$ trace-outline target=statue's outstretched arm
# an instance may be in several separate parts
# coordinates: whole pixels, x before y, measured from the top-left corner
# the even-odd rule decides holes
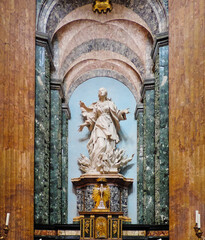
[[[127,118],[126,119],[126,114],[129,114],[129,108],[126,109],[122,110],[121,109],[119,116],[120,114],[120,120],[126,120]]]
[[[78,131],[81,132],[85,126],[89,127],[89,125],[90,125],[88,121],[85,121],[85,123],[81,124],[79,127]]]
[[[92,109],[86,106],[84,102],[80,101],[80,107],[84,109],[85,111],[90,112],[94,109]]]
[[[84,123],[80,125],[78,131],[81,132],[85,126],[89,128],[92,123],[91,123],[92,121],[91,120],[93,117],[93,106],[95,103],[93,104],[89,107],[86,106],[84,102],[80,101],[80,106],[82,113],[83,118],[84,116]]]

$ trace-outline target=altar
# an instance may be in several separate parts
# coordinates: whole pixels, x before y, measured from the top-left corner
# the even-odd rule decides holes
[[[111,174],[89,175],[85,174],[78,178],[72,179],[73,184],[76,188],[77,200],[77,205],[79,216],[75,217],[73,222],[80,223],[80,239],[122,239],[122,222],[131,222],[131,220],[128,216],[128,189],[134,180],[129,178],[125,178],[120,174]]]

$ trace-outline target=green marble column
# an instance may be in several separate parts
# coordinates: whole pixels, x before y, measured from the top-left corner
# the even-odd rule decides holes
[[[61,224],[62,218],[61,214],[62,204],[62,148],[62,96],[61,85],[58,83],[51,83],[51,133],[50,156],[50,224]]]
[[[144,191],[143,187],[144,185],[144,181],[143,176],[144,178],[143,152],[144,132],[144,110],[143,105],[138,105],[136,110],[137,130],[137,220],[138,224],[143,224],[144,222]]]
[[[34,178],[35,186],[35,199],[34,204],[35,208],[35,212],[34,216],[36,224],[49,224],[49,164],[50,131],[49,133],[50,125],[50,62],[45,47],[40,46],[36,45],[36,87],[35,91],[36,93],[35,100],[36,98],[35,107],[35,174]]]
[[[143,153],[144,183],[143,181],[144,189],[144,224],[155,224],[155,110],[154,101],[155,97],[154,84],[154,79],[148,79],[144,81],[143,91],[144,115],[144,144],[143,142],[144,148]]]
[[[159,101],[159,77],[159,55],[157,54],[155,61],[155,222],[159,224],[161,223],[160,210],[160,168],[159,153],[159,149],[160,129],[160,120]]]
[[[70,117],[70,115],[68,107],[66,104],[63,104],[62,107],[62,200],[61,204],[62,208],[61,210],[62,220],[62,224],[67,224],[68,212],[68,120]]]
[[[169,173],[168,169],[169,165],[169,161],[168,124],[169,111],[168,108],[168,102],[169,98],[168,93],[169,89],[168,88],[168,46],[163,44],[167,43],[164,41],[162,46],[160,46],[160,41],[158,44],[158,52],[156,56],[155,63],[155,76],[156,80],[155,89],[155,120],[156,118],[155,127],[155,146],[156,150],[155,163],[155,189],[156,199],[155,214],[156,212],[155,220],[157,224],[163,224],[168,222],[169,212]]]

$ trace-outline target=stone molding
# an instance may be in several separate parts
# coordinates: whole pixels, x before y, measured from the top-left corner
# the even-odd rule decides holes
[[[64,98],[65,100],[64,96],[65,96],[62,82],[59,80],[55,79],[51,79],[50,83],[51,89],[52,90],[58,90],[60,94],[62,100],[64,103]]]
[[[159,51],[159,48],[165,46],[169,45],[169,37],[168,32],[165,32],[157,35],[153,45],[153,50],[152,48],[151,56],[153,60],[154,64],[155,63],[156,57]]]
[[[155,79],[153,78],[149,79],[145,79],[142,86],[141,93],[141,102],[143,102],[145,94],[147,90],[153,90],[155,87]]]
[[[137,120],[138,119],[139,113],[143,113],[144,112],[144,108],[143,104],[138,104],[136,107],[135,114],[134,112],[135,120]]]
[[[45,48],[48,54],[52,69],[55,69],[53,62],[53,56],[52,49],[48,34],[40,32],[36,32],[36,45],[40,46]]]
[[[66,103],[62,103],[62,111],[66,112],[68,119],[71,119],[71,116],[69,107]]]

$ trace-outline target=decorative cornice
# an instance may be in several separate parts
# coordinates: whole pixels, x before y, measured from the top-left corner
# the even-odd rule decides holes
[[[49,38],[47,34],[40,32],[36,32],[36,45],[44,47],[47,51],[51,64],[51,65],[53,69],[55,68],[53,62],[53,56],[51,44]]]
[[[168,32],[164,32],[166,33],[162,33],[157,35],[153,45],[153,50],[152,48],[151,56],[155,64],[156,57],[158,53],[160,47],[166,46],[169,45],[169,37]]]
[[[68,119],[71,119],[71,116],[69,107],[66,103],[62,103],[62,111],[64,111],[67,115]]]
[[[144,112],[144,108],[143,104],[139,104],[136,106],[135,115],[134,113],[135,117],[135,120],[137,120],[139,116],[139,114]]]
[[[56,79],[51,79],[50,84],[51,90],[58,90],[60,94],[62,101],[64,101],[64,94],[63,85],[61,81]]]
[[[143,102],[144,96],[146,91],[149,90],[153,90],[155,87],[155,79],[153,78],[151,79],[145,79],[142,86],[141,93],[141,102]]]

